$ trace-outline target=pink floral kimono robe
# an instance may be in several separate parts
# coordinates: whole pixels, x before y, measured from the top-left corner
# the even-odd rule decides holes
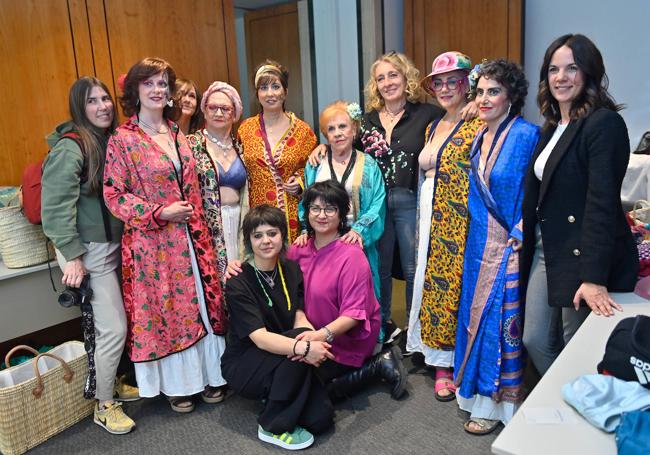
[[[139,128],[136,116],[118,128],[109,140],[104,175],[104,196],[108,209],[126,224],[122,241],[122,278],[124,303],[128,322],[127,349],[133,362],[158,360],[191,347],[208,333],[201,319],[189,247],[194,249],[201,274],[206,306],[212,328],[217,335],[225,335],[227,322],[212,240],[204,215],[194,160],[185,138],[174,123],[168,122],[182,163],[180,172],[176,171],[172,162],[154,141]],[[192,239],[191,246],[186,233],[185,224],[160,221],[157,217],[162,207],[179,200],[188,200],[194,208],[194,213],[187,225]]]

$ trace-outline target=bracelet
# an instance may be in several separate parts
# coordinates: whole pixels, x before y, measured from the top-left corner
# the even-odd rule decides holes
[[[334,339],[334,335],[332,331],[326,326],[323,326],[323,328],[326,332],[326,340],[324,340],[328,343],[332,343]]]
[[[308,340],[306,340],[306,348],[304,354],[302,356],[303,358],[307,356],[310,350],[310,341]]]
[[[298,355],[296,352],[296,348],[297,344],[299,341],[300,340],[296,340],[293,346],[292,352],[294,357]]]

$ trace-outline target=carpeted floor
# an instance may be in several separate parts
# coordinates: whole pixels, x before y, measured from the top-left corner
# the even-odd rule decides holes
[[[432,372],[413,366],[409,358],[404,361],[410,372],[407,396],[399,401],[391,400],[387,385],[378,383],[348,400],[337,405],[334,429],[316,438],[315,444],[307,451],[311,454],[452,454],[457,455],[490,454],[490,446],[497,435],[475,436],[466,434],[462,427],[464,419],[455,402],[441,403],[434,400]],[[125,409],[137,423],[137,428],[129,435],[113,436],[101,429],[88,418],[32,450],[30,454],[66,455],[87,454],[143,455],[148,454],[215,454],[238,453],[251,454],[282,453],[282,449],[257,440],[255,417],[261,404],[230,395],[222,404],[210,405],[200,402],[193,413],[181,416],[172,411],[164,398],[148,399],[126,404]]]

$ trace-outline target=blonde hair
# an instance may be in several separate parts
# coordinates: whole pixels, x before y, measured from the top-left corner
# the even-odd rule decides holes
[[[384,105],[384,101],[379,91],[375,78],[375,71],[378,65],[383,62],[389,63],[399,71],[406,80],[406,86],[405,90],[408,102],[421,102],[424,98],[425,94],[420,85],[420,75],[419,71],[408,58],[403,54],[392,51],[378,58],[372,65],[370,69],[370,76],[367,82],[364,90],[365,96],[365,109],[367,113],[373,110],[380,110]]]
[[[334,117],[339,114],[345,114],[349,119],[351,123],[356,129],[357,133],[359,130],[359,120],[352,119],[348,110],[349,103],[345,101],[341,100],[337,100],[324,108],[320,115],[319,120],[319,125],[320,131],[323,135],[323,136],[327,137],[327,125],[331,120]]]

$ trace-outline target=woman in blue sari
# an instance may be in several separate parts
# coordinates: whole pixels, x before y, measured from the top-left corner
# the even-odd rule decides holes
[[[305,189],[317,182],[328,180],[335,180],[344,186],[350,198],[350,209],[347,220],[341,220],[347,223],[350,229],[341,239],[345,243],[357,243],[361,245],[369,262],[373,278],[375,297],[380,300],[379,259],[377,243],[384,230],[385,209],[385,186],[380,168],[371,156],[355,149],[353,144],[359,130],[359,122],[361,118],[361,110],[358,104],[344,101],[336,101],[325,108],[320,115],[319,122],[322,134],[326,137],[329,144],[325,155],[317,167],[309,164],[305,167]],[[299,218],[306,227],[306,214],[301,202],[298,209]],[[307,242],[307,235],[302,233],[293,244],[304,246]]]
[[[522,216],[521,209],[525,173],[539,136],[539,128],[520,118],[528,86],[522,69],[516,64],[501,59],[483,63],[469,76],[476,81],[475,94],[480,118],[487,124],[478,134],[472,146],[469,195],[468,200],[470,223],[466,245],[461,296],[459,308],[455,358],[455,381],[458,388],[457,398],[460,408],[472,414],[464,426],[466,431],[475,434],[486,434],[494,430],[500,422],[507,423],[513,415],[520,400],[525,357],[525,352],[521,340],[523,323],[519,289],[519,252],[522,242]]]

